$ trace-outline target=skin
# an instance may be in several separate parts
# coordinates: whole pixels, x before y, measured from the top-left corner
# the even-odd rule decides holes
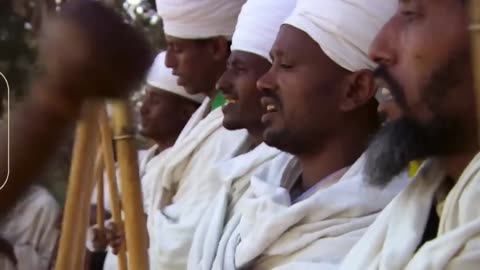
[[[140,109],[141,119],[141,128],[140,133],[144,136],[153,140],[159,147],[159,152],[173,145],[176,139],[192,115],[199,106],[199,104],[180,96],[164,90],[158,90],[151,86],[147,86],[147,92]]]
[[[427,123],[433,119],[449,119],[458,126],[456,130],[457,137],[455,147],[451,153],[437,157],[452,179],[457,179],[467,164],[478,150],[473,86],[470,57],[468,25],[466,13],[465,1],[455,0],[400,0],[398,10],[383,28],[376,38],[371,48],[370,57],[384,67],[398,86],[397,93],[392,93],[402,110],[402,115],[408,116],[420,123]],[[448,64],[452,67],[445,76],[435,77],[439,70]],[[436,82],[442,85],[435,85],[437,90],[436,95],[431,94],[432,85]]]
[[[173,69],[173,74],[179,77],[177,83],[185,88],[191,94],[197,94],[202,93],[212,98],[219,92],[215,88],[216,82],[224,72],[226,67],[226,63],[230,53],[229,47],[229,43],[224,37],[215,37],[207,39],[199,40],[184,39],[166,35],[167,46],[165,64],[168,67]]]
[[[264,111],[260,101],[261,95],[257,88],[256,84],[257,80],[269,70],[271,66],[270,62],[266,59],[255,54],[243,51],[233,51],[230,56],[226,70],[217,83],[217,87],[222,93],[226,100],[226,104],[222,108],[224,115],[223,123],[224,127],[230,130],[247,129],[249,133],[258,144],[263,141],[262,136],[264,129],[261,121],[261,117]]]
[[[271,69],[259,80],[257,84],[262,93],[262,103],[267,111],[262,117],[262,121],[265,125],[264,140],[268,144],[295,155],[299,158],[303,168],[302,183],[303,188],[309,188],[323,178],[338,170],[350,165],[359,157],[366,147],[369,136],[377,129],[376,112],[376,103],[373,98],[375,91],[373,76],[372,72],[364,70],[352,73],[339,66],[326,56],[318,44],[305,33],[294,27],[283,24],[271,51],[273,62]]]

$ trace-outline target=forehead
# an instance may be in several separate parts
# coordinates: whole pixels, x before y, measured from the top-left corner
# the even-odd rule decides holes
[[[186,39],[172,36],[165,34],[165,38],[167,42],[167,43],[171,43],[178,44],[187,45],[194,44],[195,42],[195,40],[191,39]]]
[[[229,58],[229,62],[233,63],[237,62],[245,64],[250,64],[255,65],[260,62],[263,61],[267,61],[266,59],[258,55],[253,53],[240,50],[233,50],[230,55]]]
[[[318,44],[307,34],[301,30],[293,26],[286,24],[282,25],[278,34],[275,42],[272,47],[271,53],[274,55],[290,54],[291,55],[307,55],[315,51],[321,50]]]

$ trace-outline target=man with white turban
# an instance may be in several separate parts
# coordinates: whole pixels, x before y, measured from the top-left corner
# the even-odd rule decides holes
[[[184,88],[177,85],[177,78],[171,74],[171,69],[167,68],[164,63],[165,57],[165,52],[161,52],[157,56],[147,76],[146,93],[140,109],[141,119],[141,126],[140,133],[145,137],[154,141],[155,143],[149,150],[139,151],[139,172],[141,181],[145,212],[149,209],[149,204],[151,201],[153,182],[158,180],[155,173],[150,172],[161,163],[164,155],[169,151],[168,148],[172,146],[180,133],[189,119],[205,98],[203,94],[192,95],[186,92]],[[110,250],[107,255],[103,269],[117,269],[117,259]],[[105,196],[104,205],[107,210],[111,212],[109,196]],[[89,236],[95,238],[96,240],[105,239],[105,237],[90,234]],[[96,192],[94,192],[92,198],[92,203],[96,203]],[[108,190],[107,180],[105,184],[104,190]],[[95,243],[94,246],[102,246],[102,243]],[[114,245],[116,250],[119,245]],[[101,233],[96,230],[96,234]]]
[[[409,186],[391,202],[345,259],[340,268],[346,270],[444,270],[467,270],[480,269],[480,161],[478,139],[478,112],[475,103],[474,79],[471,68],[473,59],[470,47],[468,9],[464,0],[414,0],[400,2],[397,12],[386,24],[376,38],[370,50],[371,58],[379,63],[378,78],[383,87],[389,88],[400,111],[399,116],[385,125],[377,135],[367,152],[368,170],[372,182],[378,185],[388,184],[388,175],[394,175],[407,166],[410,160],[426,159]]]
[[[207,266],[199,269],[334,269],[359,239],[378,214],[406,184],[406,177],[399,177],[382,190],[365,182],[364,171],[365,159],[363,155],[370,137],[378,128],[373,74],[372,70],[375,66],[367,57],[368,47],[383,24],[394,12],[395,0],[342,1],[334,0],[298,0],[294,11],[281,27],[271,51],[272,67],[256,84],[262,93],[262,103],[266,111],[261,118],[265,128],[263,136],[266,143],[292,154],[281,154],[268,165],[255,173],[251,179],[250,187],[237,204],[237,209],[223,229],[216,249],[213,254],[208,250],[203,251],[203,256],[195,260],[200,264],[209,261]],[[274,10],[279,1],[270,1],[271,8],[258,9],[256,13],[260,21],[266,15],[264,10]]]
[[[260,145],[248,153],[221,163],[216,166],[216,170],[221,180],[221,188],[203,217],[196,230],[189,256],[188,269],[211,269],[213,256],[216,250],[225,225],[229,219],[237,210],[238,195],[242,195],[249,185],[250,179],[254,172],[268,165],[270,160],[279,154],[279,150],[270,147],[263,143],[263,133],[264,129],[261,119],[263,109],[260,100],[261,96],[256,84],[257,80],[267,72],[271,66],[271,60],[269,53],[281,24],[293,10],[295,6],[295,0],[250,0],[243,5],[232,40],[231,53],[228,62],[227,69],[217,83],[217,87],[222,93],[228,102],[223,108],[224,117],[223,124],[227,129],[233,129],[246,128],[250,134]],[[270,11],[259,16],[261,10],[268,10]]]

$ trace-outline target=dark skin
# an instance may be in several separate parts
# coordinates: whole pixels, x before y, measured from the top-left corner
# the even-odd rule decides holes
[[[326,56],[318,44],[305,33],[292,26],[283,24],[271,51],[273,62],[271,69],[258,82],[258,87],[263,94],[262,102],[267,112],[263,115],[262,120],[265,126],[264,139],[267,144],[296,155],[303,166],[302,187],[306,189],[312,186],[325,177],[353,163],[363,152],[367,145],[369,137],[377,128],[376,113],[376,103],[373,98],[375,91],[373,76],[372,72],[364,70],[352,73],[339,66]]]
[[[168,67],[173,69],[173,74],[178,76],[178,84],[184,87],[191,94],[196,94],[203,93],[211,98],[215,97],[218,92],[215,88],[215,84],[225,70],[227,60],[230,54],[229,43],[224,37],[213,37],[208,39],[198,40],[184,39],[166,35],[167,46],[165,64]]]
[[[376,38],[371,48],[370,57],[377,62],[385,67],[390,74],[400,85],[400,90],[405,98],[405,102],[400,102],[402,113],[422,123],[430,121],[434,115],[444,116],[454,120],[459,126],[458,133],[462,143],[457,145],[454,153],[436,158],[440,159],[449,176],[453,179],[457,179],[468,163],[478,151],[473,84],[473,78],[471,70],[468,24],[465,7],[465,1],[455,0],[401,0],[397,12],[383,28]],[[450,78],[455,78],[455,82],[444,87],[442,94],[437,96],[433,104],[426,101],[426,87],[433,82],[432,77],[439,67],[445,66],[452,56],[456,56],[455,74],[450,74]]]
[[[217,83],[217,87],[222,93],[226,100],[226,104],[222,108],[224,115],[223,123],[224,127],[230,130],[246,129],[255,141],[258,146],[263,140],[263,133],[264,129],[261,121],[261,117],[264,111],[260,101],[261,96],[256,86],[257,80],[268,71],[271,66],[270,62],[266,59],[255,54],[243,51],[232,51],[228,62],[227,69]]]
[[[140,132],[142,135],[155,141],[155,142],[159,147],[159,152],[173,145],[176,139],[192,115],[199,106],[199,104],[180,96],[164,90],[156,90],[151,86],[147,86],[147,92],[140,110],[142,126]]]

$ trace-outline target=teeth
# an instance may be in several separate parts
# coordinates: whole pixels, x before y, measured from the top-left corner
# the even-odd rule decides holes
[[[276,110],[276,109],[275,105],[269,104],[266,108],[267,112],[271,112]]]
[[[237,101],[232,99],[226,99],[225,105],[233,104],[237,103]]]

